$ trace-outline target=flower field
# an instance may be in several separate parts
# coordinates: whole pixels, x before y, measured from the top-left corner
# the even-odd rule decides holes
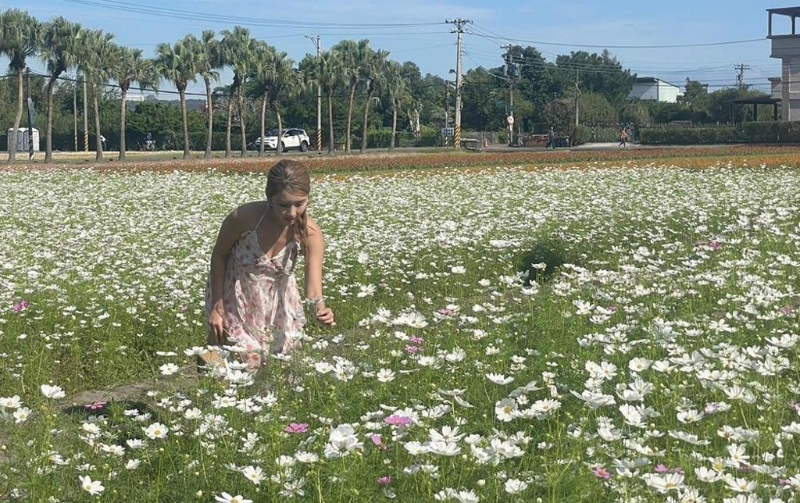
[[[203,293],[211,247],[222,218],[236,205],[262,197],[265,175],[224,168],[194,172],[180,170],[17,169],[0,174],[5,201],[0,217],[0,500],[41,502],[106,501],[220,502],[273,501],[357,502],[390,501],[790,502],[800,493],[800,384],[798,312],[800,308],[800,175],[788,150],[765,150],[675,161],[608,158],[555,166],[458,167],[458,162],[423,172],[395,169],[413,161],[387,161],[381,172],[350,172],[342,159],[315,170],[310,211],[326,233],[325,293],[338,321],[332,330],[309,324],[303,349],[289,358],[274,358],[254,376],[234,368],[224,376],[197,375],[195,361],[205,339]]]

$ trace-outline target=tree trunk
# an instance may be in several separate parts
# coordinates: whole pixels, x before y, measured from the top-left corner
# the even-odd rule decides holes
[[[266,117],[266,113],[268,98],[268,93],[265,93],[262,97],[261,110],[260,131],[259,150],[258,157],[263,157],[265,145],[264,144],[265,129]]]
[[[276,155],[282,155],[283,151],[282,144],[282,118],[279,109],[276,109],[276,115],[278,130],[278,142],[276,146]]]
[[[231,156],[231,135],[232,123],[233,101],[236,92],[232,89],[229,96],[227,107],[227,115],[226,138],[226,145],[225,156],[226,158]]]
[[[349,99],[348,112],[347,126],[346,135],[346,153],[351,153],[351,128],[355,89],[357,84],[351,86]]]
[[[396,134],[397,118],[397,107],[395,104],[392,111],[392,129],[390,141],[389,150],[393,150],[395,147]]]
[[[183,133],[184,147],[183,158],[185,159],[190,157],[189,131],[188,130],[188,118],[186,100],[186,90],[185,86],[178,87],[179,94],[182,118],[183,126]]]
[[[328,102],[329,134],[329,138],[328,153],[331,154],[335,153],[334,142],[333,114],[333,92],[331,89],[328,93]]]
[[[213,119],[212,96],[212,91],[210,79],[207,77],[204,78],[206,89],[207,104],[206,109],[208,119],[207,126],[207,137],[204,157],[207,158],[211,157],[212,142],[213,134]]]
[[[97,87],[96,83],[92,82],[92,89],[93,105],[95,125],[96,157],[96,161],[104,161],[102,142],[100,140],[101,136],[99,106],[99,101],[97,95]]]
[[[23,75],[22,70],[17,71],[18,83],[18,105],[13,128],[8,147],[9,152],[8,161],[10,163],[14,163],[16,159],[16,152],[18,132],[22,116],[23,108],[23,101],[24,97],[23,90]]]
[[[58,78],[59,74],[52,74],[48,82],[47,93],[47,114],[46,137],[45,163],[52,163],[52,134],[53,112],[53,92],[55,83]]]
[[[362,138],[362,142],[360,150],[361,154],[365,152],[367,145],[367,131],[368,125],[369,105],[371,101],[373,94],[371,91],[368,95],[365,105],[364,120],[363,125]]]
[[[121,86],[121,111],[120,122],[119,149],[118,160],[124,161],[126,157],[126,108],[127,110],[126,100],[129,88],[126,86]]]
[[[238,91],[239,113],[239,118],[241,130],[241,157],[245,157],[247,155],[246,144],[246,139],[244,105],[244,99],[243,86],[241,86]]]

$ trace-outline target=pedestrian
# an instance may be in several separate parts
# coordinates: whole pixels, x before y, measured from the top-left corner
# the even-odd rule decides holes
[[[550,129],[548,136],[548,142],[546,148],[550,148],[554,149],[556,148],[555,141],[556,137],[555,132],[553,126],[551,126]]]
[[[269,170],[266,187],[266,199],[247,203],[236,208],[223,221],[211,255],[209,280],[206,293],[207,337],[209,345],[234,345],[241,348],[243,360],[251,370],[258,368],[271,355],[289,353],[300,346],[306,320],[303,306],[308,306],[311,315],[323,326],[335,326],[334,313],[326,303],[323,294],[323,263],[324,241],[321,228],[307,213],[310,197],[310,175],[305,165],[296,160],[281,160]],[[301,296],[295,276],[295,270],[301,255],[305,262],[305,301]]]
[[[100,135],[100,141],[103,149],[105,149],[106,145],[106,138],[102,135]]]
[[[626,143],[628,139],[628,134],[626,128],[623,127],[620,132],[619,139],[620,141],[619,146],[624,147],[626,146]]]

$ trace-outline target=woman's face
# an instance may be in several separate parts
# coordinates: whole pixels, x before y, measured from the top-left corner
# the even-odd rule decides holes
[[[276,221],[283,225],[293,225],[306,210],[308,205],[309,199],[308,195],[297,195],[284,190],[269,198],[270,209]]]

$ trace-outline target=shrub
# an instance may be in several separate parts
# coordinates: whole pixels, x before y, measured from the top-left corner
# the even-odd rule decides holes
[[[534,243],[531,249],[521,255],[517,261],[519,272],[528,272],[528,278],[531,282],[541,280],[546,281],[551,278],[556,269],[568,263],[575,263],[573,259],[573,254],[570,250],[568,244],[561,239],[556,237],[543,237]],[[542,263],[545,264],[544,268],[540,268]]]

